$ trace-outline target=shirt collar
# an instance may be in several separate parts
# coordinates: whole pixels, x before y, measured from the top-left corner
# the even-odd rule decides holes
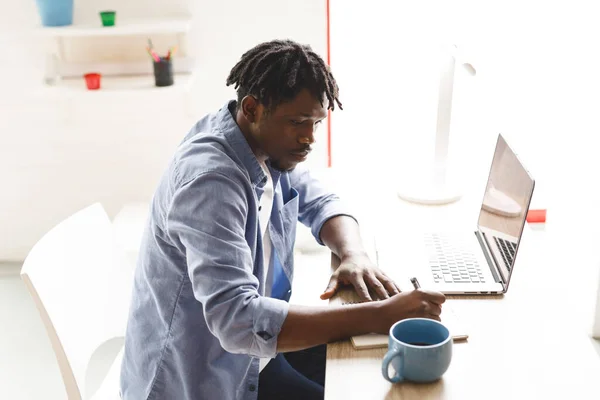
[[[219,111],[217,115],[223,133],[226,139],[236,153],[245,169],[248,171],[251,183],[255,186],[264,187],[267,181],[267,177],[240,128],[232,115],[235,111],[237,102],[234,99],[226,103]],[[281,172],[270,167],[270,163],[266,160],[270,170],[274,185],[278,182]]]
[[[266,183],[267,177],[237,123],[233,117],[232,112],[235,112],[237,102],[233,100],[226,103],[218,113],[219,124],[225,137],[239,158],[242,164],[249,173],[251,183],[255,186],[262,186]]]

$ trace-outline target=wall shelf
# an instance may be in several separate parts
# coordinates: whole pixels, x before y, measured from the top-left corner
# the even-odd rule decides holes
[[[44,81],[49,85],[52,92],[70,92],[81,89],[86,90],[83,75],[89,72],[97,72],[103,75],[100,91],[111,93],[136,90],[146,91],[154,87],[152,64],[150,57],[145,53],[146,37],[154,39],[161,36],[176,36],[170,39],[170,44],[176,44],[178,50],[173,62],[173,71],[176,81],[188,82],[194,70],[195,60],[188,55],[187,46],[187,36],[191,29],[192,21],[189,16],[154,18],[120,19],[117,14],[116,26],[103,27],[99,18],[96,22],[90,22],[61,27],[38,27],[37,33],[48,40]],[[98,49],[101,54],[98,58],[92,49]],[[167,52],[163,40],[162,51]],[[91,46],[86,46],[88,40]],[[117,50],[113,52],[113,45]],[[190,86],[184,83],[184,87]],[[175,86],[180,87],[177,82]]]
[[[174,93],[180,93],[184,94],[189,92],[193,84],[194,75],[190,73],[174,74],[174,85],[165,87],[156,87],[154,81],[153,75],[119,76],[102,76],[100,90],[88,90],[84,78],[66,78],[62,79],[55,85],[45,87],[47,93],[59,95],[74,96],[82,95],[97,96],[120,94],[139,94],[143,95],[157,93],[163,94]]]
[[[38,33],[45,36],[57,39],[66,38],[92,37],[127,36],[161,34],[181,34],[189,32],[191,25],[191,19],[162,19],[158,20],[154,19],[138,20],[119,20],[117,15],[116,25],[111,27],[103,27],[99,19],[97,23],[91,24],[72,25],[61,27],[42,27],[38,28]]]
[[[192,25],[191,16],[173,16],[130,19],[120,19],[118,13],[115,26],[103,27],[100,20],[77,23],[62,27],[39,27],[35,33],[47,40],[46,65],[44,79],[45,85],[38,90],[39,95],[62,103],[70,111],[69,120],[101,121],[126,113],[130,119],[144,119],[153,116],[183,112],[193,113],[193,91],[196,60],[187,51],[187,41]],[[172,45],[177,45],[177,52],[173,59],[172,70],[175,84],[165,87],[156,87],[151,57],[145,52],[146,38],[150,38],[164,55]],[[100,73],[100,90],[88,90],[83,75],[87,73]],[[136,104],[143,104],[143,108],[135,107]]]

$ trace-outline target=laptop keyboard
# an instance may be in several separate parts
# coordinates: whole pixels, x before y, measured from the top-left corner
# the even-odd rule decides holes
[[[437,284],[442,282],[451,283],[485,283],[485,279],[482,272],[481,268],[473,254],[471,248],[467,242],[459,240],[455,236],[447,234],[427,234],[425,237],[425,244],[428,251],[430,265],[434,280]]]
[[[499,250],[504,262],[509,272],[510,271],[515,257],[517,244],[513,242],[505,240],[500,238],[494,237],[494,240]]]

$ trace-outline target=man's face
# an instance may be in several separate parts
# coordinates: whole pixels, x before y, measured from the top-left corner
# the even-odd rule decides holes
[[[308,90],[303,90],[291,101],[281,104],[275,108],[267,111],[262,105],[258,104],[256,108],[255,120],[252,124],[252,135],[261,150],[270,160],[272,167],[282,171],[289,171],[294,169],[298,163],[305,161],[315,140],[315,134],[318,126],[328,114],[318,99],[312,96]]]

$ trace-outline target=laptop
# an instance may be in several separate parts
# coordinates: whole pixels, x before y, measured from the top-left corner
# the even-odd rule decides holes
[[[425,255],[428,259],[424,270],[419,269],[418,278],[423,286],[450,295],[454,294],[471,295],[502,294],[507,292],[518,252],[521,239],[535,184],[534,180],[500,133],[497,141],[475,232],[441,233],[425,233]]]

